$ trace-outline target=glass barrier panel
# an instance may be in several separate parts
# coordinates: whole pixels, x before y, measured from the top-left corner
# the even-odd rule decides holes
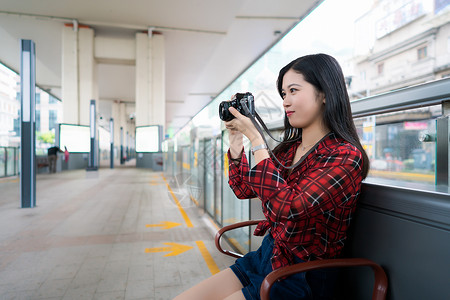
[[[199,140],[198,143],[198,153],[197,155],[198,159],[197,161],[198,165],[198,169],[197,186],[199,189],[198,202],[199,200],[199,207],[204,208],[205,208],[205,186],[204,188],[205,182],[205,158],[204,160],[205,154],[205,141],[203,140]]]
[[[176,164],[175,171],[175,176],[183,172],[183,156],[182,158],[183,153],[180,146],[179,146],[176,152],[175,153],[176,161],[175,159]]]
[[[174,162],[174,156],[175,158],[174,152],[174,148],[173,143],[169,142],[167,142],[167,150],[168,151],[164,152],[164,164],[163,164],[165,172],[165,176],[169,178],[173,176],[174,176],[174,166],[173,168]]]
[[[197,141],[193,143],[189,149],[190,151],[189,156],[190,172],[191,176],[188,182],[191,200],[195,203],[196,206],[199,206],[199,201],[202,190],[202,184],[200,187],[199,182],[199,171],[198,148],[198,139]]]
[[[197,170],[196,163],[192,160],[193,154],[192,152],[194,147],[184,146],[179,148],[182,152],[183,163],[183,172],[180,180],[182,180],[181,185],[184,191],[183,195],[186,199],[186,206],[188,202],[190,206],[194,204],[197,206],[200,205],[198,201],[201,190],[198,185]]]
[[[214,179],[215,177],[214,183],[215,191],[214,196],[215,194],[215,204],[214,217],[217,223],[220,225],[222,224],[222,197],[221,193],[222,187],[222,182],[221,178],[222,170],[222,141],[220,137],[215,139],[215,150],[214,148],[215,156],[215,166],[214,170],[215,174]]]
[[[5,155],[6,151],[4,147],[1,147],[0,150],[0,177],[2,177],[6,176],[5,171]]]
[[[18,148],[16,148],[16,157],[15,155],[16,162],[15,167],[17,176],[18,174],[19,176],[20,169],[19,171],[20,165],[20,149]]]
[[[9,148],[6,148],[7,155],[6,168],[6,176],[12,176],[16,175],[15,170],[15,159],[16,161],[15,154],[15,148],[7,147]]]
[[[178,201],[177,205],[180,205],[185,208],[190,207],[196,202],[193,199],[193,195],[196,195],[196,187],[191,173],[189,161],[189,151],[190,151],[188,146],[182,146],[178,148],[177,157],[178,159],[177,164],[181,167],[171,179],[171,186],[172,190]]]
[[[223,226],[249,220],[250,215],[249,210],[250,203],[248,199],[238,199],[228,184],[229,174],[229,162],[227,154],[229,147],[229,135],[227,130],[224,130],[222,136],[223,169],[222,183],[223,187],[223,199],[222,203],[223,219]],[[243,253],[247,253],[250,248],[250,227],[244,227],[228,232],[226,236],[233,247]],[[248,140],[244,140],[244,145],[245,149],[249,149],[250,144],[249,144]]]
[[[370,159],[370,168],[368,180],[391,185],[402,186],[405,182],[409,182],[426,185],[435,185],[436,141],[436,119],[442,114],[440,105],[416,109],[354,119],[361,142]]]
[[[205,210],[212,216],[214,216],[214,147],[212,139],[206,139],[205,142],[205,187]]]

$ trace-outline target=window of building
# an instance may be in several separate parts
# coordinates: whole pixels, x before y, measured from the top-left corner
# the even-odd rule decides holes
[[[19,118],[15,118],[13,121],[13,126],[14,130],[13,131],[15,136],[19,136],[20,134],[20,129],[21,123],[20,125],[20,120]]]
[[[49,110],[49,130],[51,130],[55,129],[56,125],[57,117],[57,111],[55,110]]]
[[[377,67],[378,75],[382,75],[384,72],[384,62],[380,63],[377,65]]]
[[[40,93],[36,93],[35,96],[35,98],[36,104],[40,104],[40,95],[41,97]]]
[[[421,60],[427,57],[427,46],[423,46],[425,47],[418,48],[417,52],[418,56],[418,60]]]
[[[58,100],[56,98],[49,94],[49,104],[54,104],[58,102]]]
[[[40,114],[40,110],[36,110],[35,113],[36,114],[35,117],[36,115],[35,126],[36,126],[35,129],[38,133],[41,129]]]

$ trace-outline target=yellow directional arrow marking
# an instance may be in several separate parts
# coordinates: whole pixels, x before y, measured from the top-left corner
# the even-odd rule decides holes
[[[182,224],[174,222],[163,221],[159,224],[147,224],[144,226],[149,227],[161,227],[161,229],[170,229],[174,227],[180,226]]]
[[[164,243],[164,244],[169,246],[169,247],[149,248],[145,248],[145,253],[149,253],[166,252],[171,252],[163,256],[165,257],[174,256],[175,256],[185,252],[193,248],[193,246],[189,246],[175,243]]]

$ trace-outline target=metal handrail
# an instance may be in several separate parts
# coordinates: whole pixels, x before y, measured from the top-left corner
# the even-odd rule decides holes
[[[404,88],[386,93],[368,97],[357,100],[351,102],[352,112],[354,118],[375,115],[383,113],[399,111],[403,110],[430,106],[440,104],[450,100],[450,78],[445,78],[426,83]]]

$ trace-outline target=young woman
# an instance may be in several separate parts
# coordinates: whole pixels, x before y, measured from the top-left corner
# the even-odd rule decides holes
[[[269,155],[261,135],[250,120],[233,108],[228,109],[237,118],[225,123],[230,132],[229,167],[229,183],[237,197],[242,199],[259,197],[266,220],[258,225],[254,234],[259,235],[267,234],[258,250],[248,253],[229,268],[209,278],[180,295],[175,299],[260,299],[259,290],[264,277],[273,270],[285,266],[312,260],[338,257],[344,245],[346,235],[361,187],[361,182],[368,174],[369,160],[359,141],[352,118],[350,105],[342,70],[334,58],[324,53],[297,58],[280,70],[277,85],[285,111],[285,130],[283,142],[274,149],[274,154],[283,165],[291,166],[300,162],[293,170],[281,166]],[[322,270],[296,274],[276,283],[271,290],[271,299],[326,299],[331,296],[335,277],[335,270]],[[243,147],[243,134],[251,141],[256,165],[250,169]]]

